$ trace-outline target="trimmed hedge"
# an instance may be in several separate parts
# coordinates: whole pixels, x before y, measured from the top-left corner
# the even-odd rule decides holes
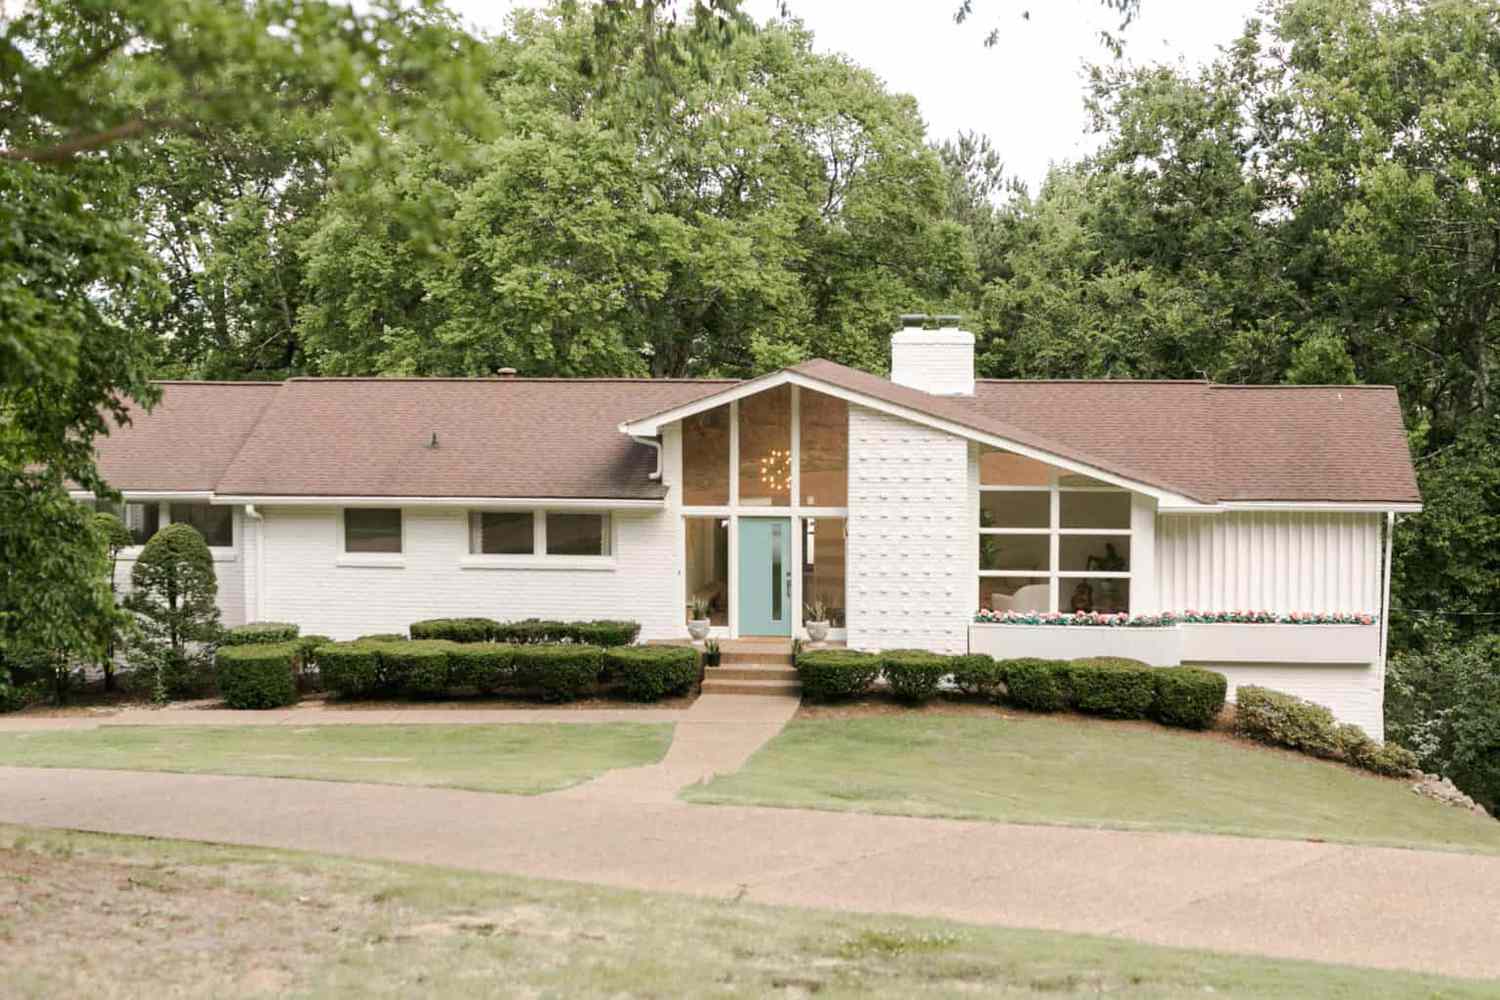
[[[545,701],[560,702],[578,699],[598,683],[603,667],[603,650],[598,647],[579,644],[535,644],[518,646],[512,651],[515,679],[519,685],[532,691]]]
[[[1261,742],[1285,747],[1323,758],[1336,758],[1343,756],[1334,716],[1329,709],[1288,694],[1257,686],[1242,686],[1237,689],[1235,723],[1235,730],[1239,734]]]
[[[219,647],[216,656],[216,678],[220,693],[226,705],[236,709],[269,709],[295,703],[298,699],[294,668],[298,650],[295,643],[285,642],[276,644],[254,643]]]
[[[471,687],[482,693],[490,693],[509,679],[512,674],[512,647],[505,644],[484,642],[455,645],[449,652],[449,683],[456,687]]]
[[[377,633],[360,636],[354,641],[359,642],[383,643],[392,642],[401,642],[408,641],[407,635],[400,633]]]
[[[1155,699],[1151,716],[1165,725],[1194,729],[1207,729],[1218,716],[1226,702],[1227,681],[1223,675],[1212,671],[1193,667],[1156,668],[1152,674],[1155,684]]]
[[[1072,660],[1067,670],[1074,708],[1081,712],[1119,719],[1145,719],[1151,711],[1155,697],[1154,668],[1139,661],[1116,657],[1094,657]]]
[[[346,698],[372,695],[381,688],[380,664],[377,652],[378,644],[357,640],[353,642],[330,643],[319,647],[314,651],[324,689]]]
[[[631,698],[641,701],[656,701],[666,696],[688,690],[698,678],[698,652],[694,647],[677,645],[648,645],[606,649],[603,654],[604,668],[618,678],[625,691]]]
[[[455,644],[439,640],[412,640],[407,642],[377,644],[376,650],[382,687],[409,696],[429,697],[443,694],[449,687],[449,655]]]
[[[982,696],[993,701],[999,697],[1003,680],[1001,665],[992,657],[986,654],[979,653],[953,656],[948,661],[949,669],[954,685],[965,694]]]
[[[628,646],[635,642],[640,630],[639,622],[604,620],[568,622],[538,619],[528,619],[520,621],[497,624],[493,637],[497,641],[518,644],[573,643],[605,647]]]
[[[999,667],[1002,672],[1006,689],[1006,700],[1018,707],[1039,712],[1057,712],[1068,708],[1073,704],[1068,661],[1033,658],[1022,658],[1000,661]]]
[[[254,622],[235,627],[226,631],[220,640],[219,645],[226,646],[261,644],[278,644],[292,641],[298,638],[300,630],[296,624],[274,622]]]
[[[299,654],[299,661],[301,668],[305,670],[310,666],[315,666],[317,662],[316,649],[321,646],[330,644],[334,641],[331,637],[323,635],[300,636],[296,641]]]
[[[804,696],[815,701],[827,701],[850,698],[867,692],[880,672],[880,659],[876,655],[848,650],[817,650],[800,654],[796,659],[795,665],[802,683]]]
[[[880,668],[893,694],[900,700],[914,704],[919,704],[929,700],[936,694],[941,680],[951,671],[951,661],[949,657],[927,651],[910,649],[886,651],[880,655]]]
[[[431,619],[412,623],[408,628],[412,640],[444,640],[462,643],[478,643],[492,640],[501,623],[492,619],[477,617]]]

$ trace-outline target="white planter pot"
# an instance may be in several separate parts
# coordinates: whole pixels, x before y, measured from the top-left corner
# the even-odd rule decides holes
[[[804,626],[811,642],[821,642],[826,639],[830,626],[829,621],[820,621],[816,622],[805,622]]]
[[[688,630],[691,638],[696,641],[704,640],[709,634],[711,624],[709,619],[688,620]]]

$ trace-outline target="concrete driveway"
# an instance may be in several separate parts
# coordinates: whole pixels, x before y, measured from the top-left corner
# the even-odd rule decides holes
[[[600,793],[519,797],[451,790],[244,777],[0,767],[0,822],[298,849],[656,890],[849,910],[949,917],[972,922],[1113,935],[1152,943],[1480,977],[1500,977],[1500,857],[1197,835],[1110,831],[785,810],[691,805],[623,794],[631,783],[600,787]]]

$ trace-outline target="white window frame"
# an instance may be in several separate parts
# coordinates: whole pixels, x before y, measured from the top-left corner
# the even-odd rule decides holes
[[[171,523],[171,504],[176,503],[208,503],[207,495],[197,494],[185,496],[174,496],[166,494],[145,497],[124,495],[121,502],[122,506],[133,504],[158,507],[158,532]],[[236,561],[241,541],[241,527],[237,507],[231,510],[231,544],[227,546],[208,546],[213,562],[231,562]],[[121,548],[118,559],[123,562],[138,560],[145,547],[144,543]],[[94,510],[98,510],[98,497],[89,496],[82,499]]]
[[[984,535],[1046,535],[1049,539],[1048,569],[1044,570],[986,570],[981,567],[978,572],[979,578],[1047,579],[1049,591],[1049,609],[1054,612],[1060,611],[1062,581],[1081,579],[1121,579],[1132,582],[1137,564],[1133,527],[1121,529],[1086,528],[1062,528],[1061,523],[1061,494],[1066,493],[1105,493],[1131,495],[1130,491],[1111,485],[1089,486],[1065,486],[1060,484],[1061,475],[1074,475],[1052,466],[1046,485],[979,485],[980,495],[976,520],[976,548]],[[1064,571],[1059,568],[1061,539],[1066,536],[1112,536],[1128,538],[1130,542],[1130,571]],[[1045,528],[999,528],[982,526],[983,493],[1045,493],[1049,495],[1049,526]],[[1133,599],[1134,583],[1127,582],[1127,588]],[[1130,522],[1134,523],[1132,498]]]
[[[371,568],[404,568],[408,545],[408,518],[405,507],[370,505],[356,508],[339,507],[336,522],[336,550],[338,554],[336,565],[344,567]],[[394,509],[400,511],[401,549],[400,553],[366,553],[350,552],[346,550],[347,533],[345,524],[346,514],[349,509]]]
[[[612,572],[618,569],[616,556],[619,540],[619,519],[614,510],[572,507],[494,505],[466,509],[463,521],[465,541],[459,564],[465,570],[574,570]],[[487,513],[531,513],[533,520],[533,552],[529,554],[486,554],[472,552],[472,516]],[[597,516],[606,519],[605,536],[608,552],[600,555],[563,555],[547,553],[546,523],[548,514],[573,514]]]

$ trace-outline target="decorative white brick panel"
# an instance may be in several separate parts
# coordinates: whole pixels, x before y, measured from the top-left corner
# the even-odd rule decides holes
[[[259,618],[297,623],[305,634],[326,634],[340,640],[377,632],[404,631],[411,622],[433,617],[474,615],[506,620],[533,617],[572,619],[614,618],[641,621],[643,638],[670,638],[682,634],[681,609],[675,595],[678,588],[675,519],[659,512],[614,512],[614,570],[542,569],[538,568],[468,569],[460,564],[468,552],[467,511],[457,508],[404,508],[405,550],[400,567],[340,565],[339,517],[335,508],[261,507],[266,548],[263,561],[265,605]]]
[[[946,653],[966,650],[968,621],[973,611],[977,536],[969,520],[974,501],[970,495],[969,447],[967,440],[857,406],[850,406],[848,561],[848,645],[862,649],[923,648]]]

